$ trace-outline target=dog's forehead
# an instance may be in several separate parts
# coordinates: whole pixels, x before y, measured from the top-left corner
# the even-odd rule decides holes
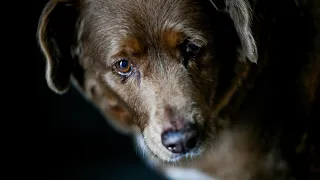
[[[197,32],[203,29],[200,24],[202,11],[201,7],[197,1],[191,0],[151,0],[121,0],[113,1],[100,0],[90,2],[90,12],[93,13],[97,25],[105,29],[117,31],[117,34],[125,34],[129,33],[136,34],[140,34],[144,36],[151,35],[153,39],[158,32],[168,29],[174,29],[177,31],[185,31],[191,33]]]
[[[202,40],[206,44],[209,38],[204,35],[207,24],[204,22],[205,16],[202,8],[204,7],[199,1],[191,0],[118,0],[114,1],[108,0],[93,0],[86,5],[86,10],[83,14],[86,22],[86,31],[89,35],[92,47],[95,52],[99,51],[100,59],[110,59],[112,55],[117,54],[124,41],[129,39],[129,44],[134,45],[145,50],[144,47],[158,52],[163,50],[170,51],[174,48],[176,43],[184,37],[190,37]]]

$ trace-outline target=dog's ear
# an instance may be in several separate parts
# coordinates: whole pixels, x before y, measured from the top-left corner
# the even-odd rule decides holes
[[[58,0],[50,0],[45,6],[41,14],[39,21],[37,32],[37,38],[40,48],[45,56],[46,62],[46,80],[49,87],[55,92],[60,94],[66,92],[69,87],[71,75],[74,67],[74,61],[72,57],[70,49],[72,41],[74,37],[74,33],[75,27],[77,21],[78,13],[76,7],[76,1]]]
[[[90,66],[84,62],[79,62],[78,55],[83,53],[81,47],[78,53],[76,48],[82,46],[81,42],[79,42],[79,38],[82,38],[83,22],[80,15],[81,5],[79,0],[50,0],[44,8],[40,17],[38,27],[37,38],[40,48],[45,56],[46,64],[46,80],[50,89],[59,94],[65,93],[68,89],[70,85],[71,79],[76,81],[76,86],[84,95],[88,95],[89,99],[94,101],[97,106],[116,128],[124,132],[129,132],[134,125],[132,116],[126,104],[103,82],[99,82],[99,78],[95,75],[99,72],[84,71],[83,66]]]
[[[239,59],[240,61],[244,61],[249,60],[250,62],[257,63],[258,55],[256,43],[251,30],[251,13],[252,15],[250,4],[246,1],[248,0],[210,0],[210,1],[215,8],[219,11],[227,14],[232,21],[233,21],[234,27],[238,35],[241,45],[239,49]]]

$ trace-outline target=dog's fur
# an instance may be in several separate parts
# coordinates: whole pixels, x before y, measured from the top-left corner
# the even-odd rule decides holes
[[[306,165],[311,163],[305,160],[311,147],[305,142],[311,142],[313,135],[312,124],[319,116],[315,108],[319,100],[320,64],[319,49],[319,3],[315,0],[293,1],[234,0],[50,0],[44,9],[40,19],[38,30],[38,41],[46,59],[46,79],[50,88],[57,93],[62,94],[66,92],[71,81],[119,130],[133,135],[146,160],[168,176],[174,179],[188,179],[182,175],[193,177],[186,172],[192,172],[196,179],[282,179],[306,177],[309,169]],[[180,119],[194,123],[201,131],[201,141],[195,149],[185,155],[173,154],[161,145],[160,134],[174,120],[176,124]],[[114,63],[124,58],[129,59],[132,66],[131,74],[125,77],[120,75]],[[200,52],[193,57],[185,54],[185,42],[195,44],[201,47]],[[185,172],[177,177],[177,168]],[[301,142],[301,137],[309,137]]]

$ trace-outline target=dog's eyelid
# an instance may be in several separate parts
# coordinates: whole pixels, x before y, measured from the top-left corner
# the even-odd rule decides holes
[[[108,64],[109,67],[111,67],[115,66],[115,64],[122,60],[126,60],[132,63],[133,65],[133,61],[131,60],[132,59],[124,56],[119,56],[115,55],[113,56],[112,56],[109,58],[110,60]]]
[[[113,65],[122,60],[126,60],[131,62],[131,60],[129,58],[125,57],[117,57],[119,58],[114,58],[112,64]]]
[[[184,41],[188,40],[187,41],[196,43],[202,46],[206,46],[207,44],[207,43],[206,39],[201,36],[196,35],[194,36],[187,36],[184,40]]]
[[[192,38],[188,37],[184,39],[180,44],[181,45],[185,45],[192,44],[197,46],[201,48],[205,46],[206,46],[207,43],[205,43],[207,42],[197,38]]]
[[[199,39],[193,39],[192,41],[191,39],[189,43],[191,43],[201,48],[207,45],[206,44],[204,41],[203,41]]]

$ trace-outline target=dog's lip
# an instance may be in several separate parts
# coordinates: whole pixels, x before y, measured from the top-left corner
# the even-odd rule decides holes
[[[201,147],[201,141],[199,142],[198,143],[195,148],[194,147],[191,151],[184,153],[172,153],[171,157],[169,161],[170,162],[174,162],[178,161],[183,158],[192,158],[197,156],[201,154],[203,150]]]
[[[201,154],[202,152],[201,148],[197,148],[187,153],[173,154],[171,158],[167,161],[172,162],[176,162],[182,159],[183,158],[192,158],[197,156]]]

